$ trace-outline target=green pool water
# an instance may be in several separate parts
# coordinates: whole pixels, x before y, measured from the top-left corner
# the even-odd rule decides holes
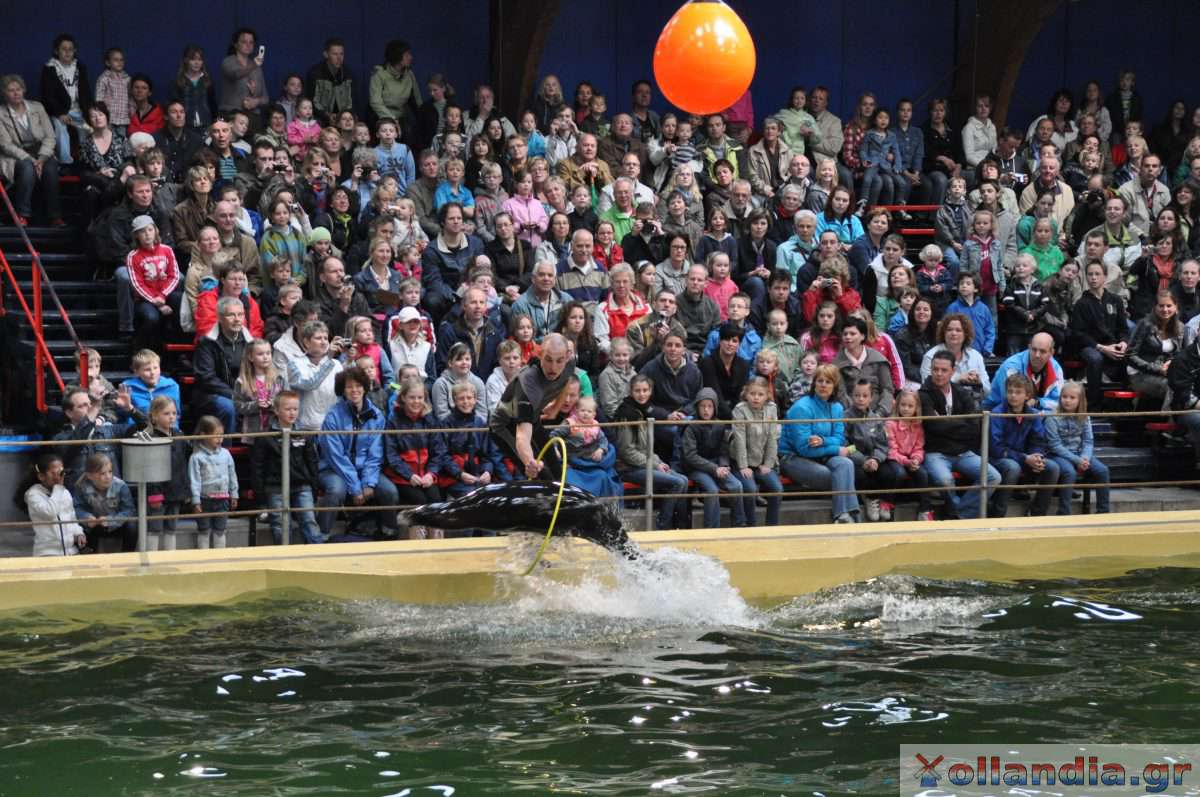
[[[547,580],[520,583],[492,605],[435,607],[324,600],[311,595],[275,593],[227,605],[183,608],[116,605],[50,608],[0,617],[0,795],[378,795],[650,794],[775,795],[895,794],[897,747],[901,742],[1192,742],[1200,725],[1200,570],[1181,567],[1132,572],[1120,578],[993,583],[890,576],[760,608],[742,603],[714,561],[665,551],[657,568],[567,586]]]

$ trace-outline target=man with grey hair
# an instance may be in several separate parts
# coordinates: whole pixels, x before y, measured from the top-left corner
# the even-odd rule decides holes
[[[749,235],[749,217],[754,208],[751,182],[747,179],[741,178],[734,181],[730,187],[729,199],[725,201],[721,208],[728,222],[728,231],[738,240]]]
[[[572,235],[570,253],[558,265],[558,288],[571,296],[573,300],[582,302],[589,313],[594,309],[595,304],[603,298],[609,287],[609,275],[593,257],[593,235],[585,229],[579,229]]]
[[[537,462],[536,453],[550,438],[545,425],[546,415],[557,415],[552,406],[558,403],[574,374],[575,360],[570,356],[567,340],[560,334],[554,333],[546,336],[542,344],[542,354],[538,362],[528,365],[510,381],[489,419],[489,429],[502,452],[521,468],[527,478],[535,479],[548,467],[548,473],[555,474],[562,465],[556,454],[548,452],[544,462]]]
[[[619,242],[632,231],[634,220],[634,209],[633,200],[636,181],[622,175],[613,182],[613,204],[599,216],[599,221],[607,221],[613,224],[615,233],[614,240]]]
[[[1059,179],[1060,163],[1056,157],[1045,157],[1039,165],[1038,177],[1022,191],[1019,201],[1020,212],[1024,215],[1028,213],[1042,196],[1047,193],[1053,194],[1055,199],[1053,217],[1059,230],[1065,230],[1065,223],[1075,204],[1074,193],[1068,184]]]
[[[695,354],[700,355],[705,348],[710,331],[720,323],[720,311],[714,300],[705,293],[709,272],[708,265],[694,264],[689,268],[684,290],[677,298],[677,318],[686,330],[686,347]],[[722,252],[714,252],[709,255],[708,262],[718,257],[727,257]]]
[[[600,190],[613,181],[612,172],[606,162],[597,158],[598,142],[596,136],[590,133],[583,133],[579,135],[575,153],[568,158],[559,161],[557,165],[558,175],[566,185],[569,195],[576,187],[583,186]]]
[[[464,292],[461,303],[461,314],[449,314],[438,329],[437,366],[439,372],[444,371],[449,363],[449,352],[456,342],[465,344],[472,353],[472,372],[485,381],[498,363],[498,347],[505,337],[504,330],[490,316],[488,310],[488,297],[482,288],[468,287]]]
[[[656,197],[653,189],[640,181],[642,163],[636,153],[626,153],[621,160],[619,170],[621,177],[626,177],[634,181],[633,198],[633,203],[636,207],[644,202],[656,203]],[[607,211],[613,204],[613,185],[608,185],[598,194],[596,213],[601,214]]]
[[[530,318],[534,327],[534,340],[539,343],[551,332],[557,323],[563,306],[573,300],[571,295],[556,288],[557,272],[557,265],[551,260],[540,260],[534,265],[530,287],[512,304],[511,312],[514,317],[520,315]]]
[[[198,413],[212,415],[218,418],[227,432],[235,430],[237,418],[233,397],[233,389],[239,374],[245,350],[252,338],[245,326],[245,310],[240,297],[223,297],[217,301],[217,324],[197,342],[194,355],[195,391],[195,403]],[[231,439],[226,439],[226,445],[230,445]]]

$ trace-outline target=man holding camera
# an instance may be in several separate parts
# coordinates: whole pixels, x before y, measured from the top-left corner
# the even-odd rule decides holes
[[[330,256],[322,263],[314,298],[320,306],[319,317],[330,329],[332,338],[345,329],[346,321],[355,316],[371,316],[370,307],[366,297],[356,292],[351,277],[346,274],[343,262],[338,257]]]
[[[1027,160],[1019,151],[1024,138],[1023,134],[1018,130],[1006,127],[1001,129],[997,138],[995,154],[999,164],[1001,185],[1011,188],[1018,196],[1028,183],[1030,175],[1030,168]]]
[[[686,331],[681,323],[676,319],[677,301],[674,291],[665,287],[656,295],[652,312],[632,322],[626,329],[626,338],[631,348],[631,362],[634,367],[639,369],[660,353],[660,345],[669,332],[686,338]]]
[[[666,238],[663,229],[662,222],[657,219],[653,202],[638,202],[632,229],[620,242],[625,261],[632,264],[647,261],[657,264],[665,260],[668,255]]]

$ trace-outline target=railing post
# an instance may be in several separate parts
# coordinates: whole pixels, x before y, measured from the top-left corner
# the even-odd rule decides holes
[[[645,471],[645,485],[644,489],[645,503],[645,527],[647,531],[655,530],[653,507],[653,476],[655,468],[653,463],[654,457],[654,421],[653,417],[646,417],[647,453]]]
[[[281,447],[282,451],[281,474],[281,488],[282,500],[281,517],[282,545],[290,545],[290,464],[291,442],[291,428],[283,428],[281,432]]]
[[[33,317],[32,322],[38,335],[44,339],[44,331],[42,301],[42,289],[40,272],[35,263],[31,273],[33,306]],[[40,348],[35,346],[35,401],[38,412],[45,413],[48,409],[46,403],[42,353]]]
[[[990,433],[991,413],[985,410],[982,414],[980,456],[981,463],[980,468],[980,504],[979,517],[984,519],[988,518],[988,477]]]

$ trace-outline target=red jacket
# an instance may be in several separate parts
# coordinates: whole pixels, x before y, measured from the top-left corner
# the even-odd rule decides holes
[[[826,301],[834,302],[845,315],[857,309],[862,306],[861,298],[857,291],[847,285],[842,288],[841,296],[836,298],[830,290],[821,288],[819,280],[816,280],[803,295],[803,312],[805,320],[810,324],[815,318],[816,312],[820,304]]]
[[[216,308],[219,298],[217,289],[201,292],[197,298],[196,310],[193,315],[196,341],[204,337],[217,323],[217,315]],[[247,294],[242,297],[243,304],[246,308],[246,314],[245,325],[254,339],[264,338],[264,323],[261,317],[258,305],[255,299]]]
[[[176,289],[180,281],[180,275],[174,253],[170,247],[160,244],[150,250],[139,248],[134,249],[127,255],[126,265],[136,297],[150,302],[159,298],[164,299]]]
[[[161,105],[153,104],[145,116],[139,116],[132,101],[129,108],[130,120],[127,130],[127,136],[131,136],[137,132],[144,132],[153,135],[162,130],[165,124],[164,112]]]

